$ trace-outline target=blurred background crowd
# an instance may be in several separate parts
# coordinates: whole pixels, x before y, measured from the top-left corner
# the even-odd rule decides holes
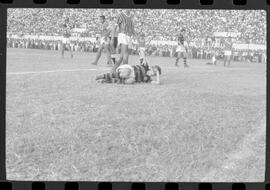
[[[171,10],[158,9],[154,10],[144,9],[132,10],[131,12],[135,26],[135,30],[138,32],[142,31],[146,36],[150,38],[154,36],[154,40],[165,41],[176,41],[177,35],[182,27],[186,28],[187,34],[187,40],[190,44],[188,49],[190,58],[210,58],[213,51],[209,44],[214,44],[216,40],[212,35],[216,32],[231,32],[240,34],[234,40],[235,43],[254,44],[266,45],[266,12],[255,10],[190,10],[170,9]],[[8,19],[7,30],[8,34],[15,34],[19,36],[30,35],[61,36],[63,18],[69,17],[70,21],[75,28],[87,29],[79,34],[79,37],[91,37],[95,38],[99,32],[100,21],[98,16],[105,15],[107,19],[118,14],[116,9],[8,9]],[[31,39],[23,38],[14,38],[10,35],[7,39],[7,46],[18,48],[33,48],[55,50],[59,50],[61,44],[60,40]],[[265,56],[265,50],[258,49],[248,50],[250,49],[234,50],[233,59],[238,60],[255,61],[262,60]],[[163,43],[161,44],[151,44],[147,50],[149,55],[158,56],[174,56],[175,49],[175,45]],[[93,52],[97,51],[98,46],[97,42],[74,40],[72,44],[73,51],[82,51]],[[215,47],[215,51],[222,59],[222,46]],[[136,53],[136,49],[132,49],[132,53]]]

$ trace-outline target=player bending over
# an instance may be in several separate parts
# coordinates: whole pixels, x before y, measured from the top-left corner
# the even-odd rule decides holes
[[[144,65],[131,65],[125,64],[119,66],[114,73],[109,73],[98,75],[96,78],[96,80],[102,83],[109,83],[128,84],[132,84],[141,82],[155,84],[160,84],[160,82],[161,68],[157,65],[150,67],[146,64]],[[154,77],[156,77],[156,80],[154,80]]]
[[[61,55],[63,59],[64,57],[64,53],[65,49],[66,49],[71,52],[70,53],[71,58],[73,58],[73,53],[70,42],[71,31],[73,27],[70,23],[69,18],[66,18],[64,22],[62,30],[63,30],[63,36],[62,40]]]
[[[178,37],[178,45],[176,49],[177,56],[175,64],[175,66],[178,66],[179,59],[183,57],[184,67],[189,67],[187,63],[187,49],[184,44],[185,40],[185,31],[186,31],[183,27],[183,30],[182,28]]]

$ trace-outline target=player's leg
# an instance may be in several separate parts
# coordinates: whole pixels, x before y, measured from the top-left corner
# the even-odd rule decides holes
[[[113,37],[110,42],[110,48],[111,54],[111,58],[113,65],[115,64],[116,60],[116,53],[117,49],[116,51],[117,47],[117,37]]]
[[[119,74],[115,72],[116,73],[108,73],[97,75],[96,78],[97,81],[102,80],[102,82],[117,82],[115,81],[119,79]]]
[[[70,43],[69,43],[65,46],[67,47],[67,51],[70,51],[70,55],[72,59],[73,58],[72,47]]]
[[[145,63],[143,62],[146,61],[145,50],[144,48],[140,48],[139,51],[140,64],[141,64]]]
[[[121,48],[121,52],[123,52],[123,64],[128,64],[129,52],[129,45],[131,45],[131,38],[129,36],[125,35],[122,37],[124,37],[124,41]]]
[[[128,49],[128,45],[123,45],[123,48],[120,50],[123,51],[123,64],[128,64],[129,53]]]
[[[70,49],[69,47],[70,53],[70,57],[73,58],[73,48],[72,44],[69,44]]]
[[[99,48],[96,55],[94,62],[90,63],[93,65],[97,65],[98,62],[101,56],[102,51],[104,47],[103,43]]]
[[[186,67],[186,68],[190,66],[187,64],[187,52],[185,52],[187,51],[183,52],[183,59],[184,67]]]
[[[225,55],[224,58],[224,67],[226,67],[227,57],[227,55]]]
[[[228,66],[230,66],[231,60],[231,56],[228,56]]]
[[[117,60],[112,69],[113,74],[116,70],[121,64],[123,60],[124,54],[123,55],[123,50],[121,49],[125,49],[122,47],[125,45],[121,44],[119,46],[121,52],[120,53],[119,59]]]
[[[107,65],[110,65],[111,63],[111,54],[109,44],[105,44],[104,47],[105,52],[106,56],[106,61]]]
[[[176,57],[175,66],[178,66],[178,63],[181,56],[181,52],[178,51]]]
[[[61,50],[61,57],[64,58],[65,44],[66,43],[62,43]]]

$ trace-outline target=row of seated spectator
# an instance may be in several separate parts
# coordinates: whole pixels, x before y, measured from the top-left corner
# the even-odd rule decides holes
[[[59,51],[62,47],[62,41],[42,40],[19,39],[11,38],[7,38],[7,48],[16,48],[37,49],[41,49]],[[199,47],[191,46],[188,49],[188,57],[195,59],[211,59],[215,55],[217,59],[223,59],[224,55],[224,51],[220,48]],[[265,62],[266,52],[261,50],[233,50],[232,58],[234,61],[257,62]],[[148,56],[157,56],[170,57],[174,57],[175,55],[176,46],[168,45],[151,45],[147,48],[146,52]],[[72,50],[76,52],[97,52],[98,48],[98,43],[93,42],[89,42],[73,41],[71,45]],[[138,54],[137,48],[133,48],[130,54]]]

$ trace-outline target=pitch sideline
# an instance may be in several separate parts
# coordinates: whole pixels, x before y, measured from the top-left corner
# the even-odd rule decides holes
[[[63,70],[59,69],[61,70],[54,70],[40,71],[20,72],[8,72],[5,74],[10,75],[20,75],[35,74],[45,74],[50,73],[65,72],[69,72],[84,71],[96,71],[101,69],[73,69]],[[108,68],[108,69],[104,68],[100,70],[106,71],[111,69]]]

